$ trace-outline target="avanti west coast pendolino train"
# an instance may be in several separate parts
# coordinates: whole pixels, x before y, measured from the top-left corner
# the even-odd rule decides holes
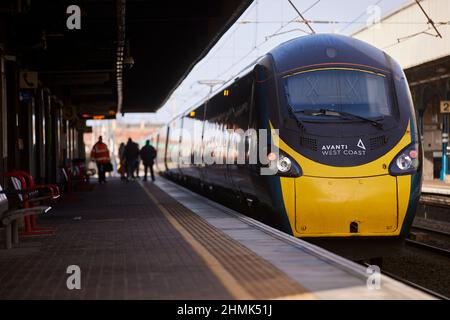
[[[362,41],[339,35],[311,35],[292,40],[280,45],[262,57],[214,95],[181,116],[174,119],[151,138],[157,147],[157,169],[164,174],[193,187],[199,187],[210,192],[216,198],[235,199],[251,207],[244,212],[266,223],[295,236],[318,243],[355,259],[383,255],[406,236],[413,220],[420,195],[422,152],[415,117],[415,113],[407,81],[399,64],[382,51]],[[255,129],[268,129],[268,138],[274,140],[280,152],[276,161],[279,170],[276,175],[260,175],[261,163],[255,164],[219,164],[195,163],[194,158],[202,158],[212,144],[216,156],[226,159],[239,157],[239,152],[245,152],[247,158],[252,148],[257,148],[255,142],[230,133],[229,129]],[[233,200],[224,200],[228,205],[233,206]],[[181,127],[190,135],[180,134]],[[243,142],[246,148],[237,147]],[[188,163],[181,158],[193,160]]]

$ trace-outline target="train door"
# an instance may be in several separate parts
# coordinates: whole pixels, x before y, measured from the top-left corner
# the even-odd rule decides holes
[[[226,96],[218,94],[208,101],[205,118],[204,129],[204,147],[203,160],[205,164],[204,170],[205,176],[205,183],[209,185],[214,185],[227,188],[226,181],[225,148],[224,144],[225,140],[226,125],[225,121],[229,108],[231,107],[227,102]]]
[[[180,173],[179,168],[180,148],[181,130],[181,126],[182,122],[181,118],[176,118],[169,123],[168,128],[169,126],[167,143],[166,160],[167,168],[170,173],[174,175],[179,175]]]
[[[180,169],[183,176],[191,180],[200,180],[200,172],[198,166],[200,166],[201,159],[199,156],[201,151],[203,128],[204,107],[203,105],[189,112],[183,116],[183,129],[180,145]]]
[[[182,115],[182,133],[180,139],[180,152],[179,165],[179,169],[183,177],[184,176],[189,175],[189,171],[190,167],[189,165],[192,152],[192,138],[191,133],[192,131],[193,121],[189,114]]]
[[[190,111],[185,121],[190,124],[186,128],[186,134],[190,135],[192,143],[191,148],[191,155],[188,173],[187,174],[190,178],[197,182],[201,182],[203,178],[202,174],[203,168],[202,154],[203,150],[203,145],[204,121],[206,104],[203,104],[198,107],[192,111]]]
[[[156,151],[156,158],[154,159],[154,163],[156,171],[161,172],[161,170],[158,161],[158,153],[159,147],[158,149],[159,141],[159,132],[157,132],[153,135],[152,140],[152,142],[151,142]]]
[[[203,110],[201,118],[201,123],[199,124],[201,127],[201,136],[199,140],[198,139],[198,144],[193,147],[196,151],[196,155],[198,158],[198,165],[196,165],[197,169],[198,169],[199,179],[202,185],[206,180],[206,170],[205,163],[204,159],[205,159],[204,155],[205,151],[205,131],[207,127],[206,114],[207,110],[209,106],[209,102],[207,100],[203,105],[202,103]]]
[[[250,197],[255,194],[251,174],[253,165],[249,163],[251,157],[250,152],[250,141],[251,137],[249,129],[250,123],[251,109],[254,101],[253,97],[254,87],[252,74],[249,74],[237,82],[230,91],[229,95],[234,94],[233,111],[228,122],[228,128],[230,131],[230,136],[227,149],[227,172],[228,178],[236,189],[245,196]]]
[[[167,170],[166,159],[166,154],[167,136],[168,128],[169,127],[165,126],[160,129],[158,136],[157,152],[157,156],[156,161],[158,171],[163,172]]]

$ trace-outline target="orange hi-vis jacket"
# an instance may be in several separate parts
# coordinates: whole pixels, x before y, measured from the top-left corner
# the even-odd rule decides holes
[[[91,159],[97,162],[98,163],[108,163],[110,160],[109,149],[108,151],[107,145],[102,142],[97,142],[93,147],[92,151],[91,152]]]

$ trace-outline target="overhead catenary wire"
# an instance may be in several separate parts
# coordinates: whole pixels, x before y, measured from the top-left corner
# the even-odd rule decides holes
[[[291,23],[296,23],[305,24],[305,21],[294,18],[288,21],[258,21],[244,20],[237,23],[242,24],[271,24],[286,23],[284,22]],[[355,24],[367,24],[367,21],[352,21],[330,20],[306,20],[311,24],[346,24],[350,23]],[[399,25],[425,25],[429,22],[416,22],[394,21],[381,21],[376,24]],[[435,25],[450,25],[450,21],[440,21],[438,22],[434,22]]]
[[[359,20],[361,18],[367,14],[367,10],[364,10],[361,14],[356,17],[353,21],[349,23],[341,29],[338,31],[341,33],[350,26],[354,24],[354,22]],[[372,6],[376,6],[380,4],[380,3],[385,0],[379,0],[372,4]]]
[[[278,35],[280,30],[281,30],[293,21],[295,21],[299,17],[295,17],[283,25],[280,26],[275,32],[270,35],[265,37],[265,40],[264,40],[254,47],[242,57],[237,61],[230,66],[224,71],[216,75],[216,77],[218,77],[222,75],[227,73],[244,60],[254,51],[269,41],[270,38],[276,35]],[[321,0],[318,0],[315,2],[301,13],[297,10],[296,11],[299,15],[301,18],[307,12],[317,5]],[[304,33],[309,34],[307,31],[300,29],[290,31],[300,31]],[[230,80],[232,77],[234,76],[230,76]]]
[[[235,34],[239,29],[239,25],[240,24],[236,23],[233,30],[230,30],[225,39],[223,39],[221,44],[218,47],[214,48],[214,51],[210,52],[206,58],[198,64],[197,68],[200,69],[205,67],[209,65],[207,64],[213,59],[217,59],[219,58],[215,57],[216,53],[220,51],[228,42]],[[245,19],[249,14],[253,12],[253,11],[257,5],[257,2],[252,2],[250,6],[242,16],[240,19]],[[192,95],[193,96],[199,93],[199,91],[195,91]],[[174,96],[169,99],[177,99],[177,96],[174,95]],[[192,84],[191,87],[192,89]]]
[[[267,40],[271,38],[276,36],[281,35],[292,32],[298,31],[302,32],[306,34],[310,34],[308,32],[302,29],[298,28],[293,28],[295,29],[292,29],[276,33],[277,34],[272,34],[268,36],[266,36],[266,38]]]
[[[205,66],[211,59],[214,55],[216,53],[220,51],[228,42],[234,35],[237,31],[239,28],[239,22],[237,22],[234,28],[227,36],[218,47],[214,49],[214,51],[210,53],[208,57],[202,62],[202,66],[201,67]],[[240,19],[244,19],[252,12],[256,5],[256,2],[252,2],[251,7],[247,9],[247,11]]]
[[[415,0],[415,1],[423,13],[426,17],[428,21],[429,24],[433,27],[437,34],[437,36],[441,38],[442,40],[442,36],[441,34],[436,27],[434,22],[433,21],[424,9],[420,3],[419,0]]]
[[[393,43],[382,48],[383,50],[391,48],[396,46],[417,36],[423,34],[437,38],[438,37],[440,37],[436,34],[434,34],[429,32],[427,32],[433,28],[430,25],[428,28],[422,31],[411,34],[397,39],[397,42]]]
[[[397,42],[382,48],[383,50],[386,49],[391,48],[401,43],[411,39],[422,34],[438,38],[438,37],[442,39],[442,35],[439,31],[437,25],[441,26],[450,24],[450,22],[441,22],[435,23],[428,14],[422,6],[418,0],[415,0],[415,1],[427,19],[428,28],[422,31],[417,32],[397,39]],[[433,28],[436,33],[437,34],[430,33],[429,31]]]
[[[303,16],[302,14],[296,7],[291,0],[287,0],[297,13],[302,19],[307,26],[311,31],[312,34],[316,34],[315,30],[314,30],[308,22]]]
[[[339,29],[340,33],[352,26],[358,24],[366,24],[368,21],[363,21],[363,17],[369,13],[365,10],[354,19],[350,21],[329,20],[323,19],[309,20],[304,17],[305,12],[316,6],[321,0],[314,2],[309,8],[302,12],[297,9],[291,0],[286,1],[292,6],[298,15],[292,19],[284,21],[263,21],[259,20],[257,11],[258,1],[253,2],[254,6],[243,15],[235,25],[234,29],[230,32],[222,42],[211,54],[202,64],[201,68],[208,66],[210,61],[216,59],[221,59],[224,57],[219,57],[222,49],[233,39],[234,44],[236,40],[236,33],[241,30],[238,26],[248,24],[280,24],[276,31],[264,37],[264,40],[257,44],[257,35],[262,36],[255,30],[254,44],[245,54],[236,61],[227,67],[223,71],[218,68],[216,77],[227,75],[231,71],[240,64],[244,62],[253,53],[266,43],[272,38],[278,35],[282,35],[291,32],[300,32],[306,34],[316,32],[311,25],[318,24],[345,24],[345,26]],[[440,21],[434,22],[423,9],[417,0],[416,1],[421,8],[428,21],[426,22],[380,21],[376,24],[391,25],[429,25],[428,28],[410,35],[398,38],[396,42],[383,48],[384,49],[392,47],[422,34],[430,36],[437,36],[429,30],[433,28],[438,35],[441,36],[438,27],[443,26],[450,25],[450,21]],[[305,24],[309,30],[305,30],[295,27],[289,30],[284,30],[289,24]],[[247,18],[249,14],[256,12],[256,21],[251,21]],[[377,6],[385,0],[376,0],[371,6]],[[234,58],[236,48],[233,46],[233,56]],[[235,74],[229,76],[227,80],[232,79]]]
[[[286,32],[280,32],[281,30],[291,23],[297,20],[298,17],[294,17],[294,18],[286,22],[278,22],[282,24],[281,25],[275,32],[265,37],[266,41],[267,41],[274,36],[285,33]],[[321,0],[318,0],[315,2],[309,7],[302,12],[302,14],[304,14],[306,13],[317,5]],[[306,33],[308,33],[307,32],[301,29],[296,29]]]

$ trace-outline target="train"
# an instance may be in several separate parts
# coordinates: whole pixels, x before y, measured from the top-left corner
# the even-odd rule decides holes
[[[156,169],[161,174],[291,235],[319,245],[355,260],[382,257],[400,248],[413,222],[421,191],[423,152],[417,126],[414,105],[406,77],[400,65],[383,51],[358,39],[336,34],[316,34],[296,38],[279,45],[255,61],[235,77],[202,101],[173,119],[150,138],[157,150]]]

